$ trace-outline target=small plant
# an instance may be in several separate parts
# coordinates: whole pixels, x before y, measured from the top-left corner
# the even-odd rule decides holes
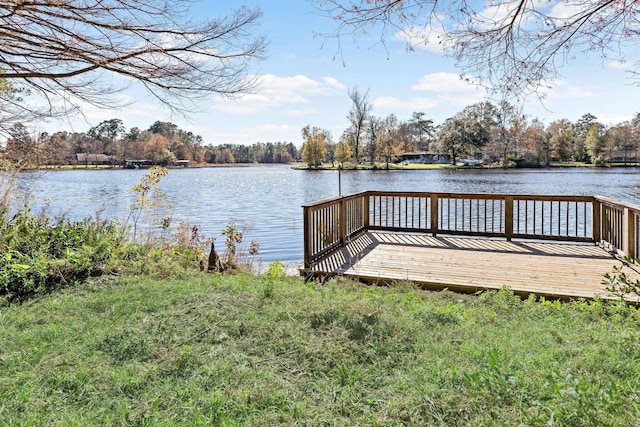
[[[246,251],[242,245],[244,236],[244,232],[233,222],[231,222],[226,225],[221,234],[225,237],[225,249],[221,261],[223,270],[233,270],[238,268],[242,264],[251,265],[251,260],[249,257],[257,256],[259,252],[259,244],[255,241],[251,241],[248,249]]]
[[[263,280],[262,295],[265,298],[271,298],[274,296],[275,284],[276,281],[282,280],[286,277],[286,273],[284,264],[279,261],[274,261],[270,263],[266,271],[263,276]]]
[[[174,209],[174,204],[170,202],[168,196],[159,187],[160,182],[168,174],[168,169],[164,167],[156,166],[150,168],[133,188],[134,191],[137,195],[137,199],[131,208],[130,217],[132,221],[133,231],[133,241],[136,242],[139,222],[143,213],[148,220],[150,229],[154,226],[160,226],[164,233],[169,228],[171,221],[171,216],[161,216],[164,211]],[[126,220],[125,227],[128,221]]]
[[[611,273],[606,273],[601,283],[606,286],[606,290],[619,297],[620,298],[624,298],[630,295],[635,295],[640,297],[640,279],[634,279],[630,277],[625,270],[626,269],[630,270],[640,275],[640,259],[635,259],[628,257],[617,257],[621,265],[614,266]]]
[[[286,277],[285,267],[282,262],[276,260],[270,263],[266,272],[265,273],[265,277],[272,280],[278,280],[282,279]]]

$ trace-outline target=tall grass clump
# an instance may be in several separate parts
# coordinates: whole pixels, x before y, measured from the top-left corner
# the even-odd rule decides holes
[[[138,197],[131,209],[130,217],[123,223],[101,218],[100,213],[80,221],[72,221],[66,217],[55,218],[45,209],[34,213],[27,202],[15,210],[16,195],[11,174],[2,175],[0,190],[0,301],[9,302],[18,301],[62,287],[77,284],[91,277],[105,274],[130,275],[148,275],[158,278],[174,277],[185,271],[201,270],[208,240],[202,236],[198,227],[183,223],[171,228],[171,216],[163,216],[172,206],[167,196],[157,186],[168,171],[163,168],[152,168],[133,189]],[[147,221],[144,234],[140,229],[143,219]]]
[[[26,206],[10,217],[5,216],[0,224],[0,293],[6,300],[11,301],[46,292],[59,287],[77,283],[91,276],[99,275],[112,270],[114,255],[127,242],[123,230],[117,223],[97,218],[74,222],[66,218],[52,219],[46,212],[34,213]]]

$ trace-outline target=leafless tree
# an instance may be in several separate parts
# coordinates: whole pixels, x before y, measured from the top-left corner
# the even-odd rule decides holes
[[[352,102],[352,106],[347,117],[350,122],[353,133],[354,151],[354,158],[356,163],[359,163],[360,155],[359,149],[361,141],[365,132],[365,126],[371,112],[372,106],[368,99],[368,91],[364,92],[360,92],[357,87],[355,87],[347,92]]]
[[[464,75],[474,76],[492,89],[508,97],[517,97],[538,92],[540,88],[550,85],[559,75],[560,68],[579,52],[596,52],[602,60],[625,61],[625,50],[632,50],[640,39],[640,3],[636,0],[563,0],[544,2],[529,0],[495,0],[476,2],[464,0],[314,0],[319,8],[337,23],[336,31],[326,36],[335,36],[339,40],[346,35],[357,36],[379,32],[381,44],[393,36],[404,35],[410,49],[421,43],[439,43],[442,49],[456,59]],[[640,77],[640,63],[636,62],[631,71],[636,78]]]
[[[197,101],[212,94],[232,96],[255,87],[256,81],[248,77],[250,62],[264,54],[265,38],[255,33],[255,25],[261,14],[260,10],[242,7],[219,19],[196,22],[191,20],[189,10],[192,0],[0,0],[0,126],[16,122],[68,113],[84,103],[106,108],[122,105],[123,101],[115,95],[134,81],[142,84],[152,96],[175,112],[184,113],[195,110]],[[34,96],[40,100],[34,103]]]

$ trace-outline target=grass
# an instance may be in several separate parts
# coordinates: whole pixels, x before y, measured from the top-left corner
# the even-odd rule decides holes
[[[422,291],[403,284],[388,288],[368,287],[334,280],[324,284],[306,284],[275,271],[264,276],[194,274],[181,279],[161,280],[143,277],[104,278],[0,309],[0,425],[84,426],[89,425],[261,425],[621,425],[635,425],[640,417],[640,316],[637,309],[619,303],[522,301],[507,290],[474,296]]]

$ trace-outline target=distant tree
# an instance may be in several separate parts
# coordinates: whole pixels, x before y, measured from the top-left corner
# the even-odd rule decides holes
[[[125,160],[133,159],[136,160],[143,160],[145,156],[144,149],[145,143],[151,134],[147,131],[142,131],[136,127],[132,127],[129,131],[123,138],[121,148],[121,152],[118,157]]]
[[[92,152],[97,153],[102,153],[111,155],[118,151],[124,151],[121,160],[123,165],[126,155],[126,150],[118,150],[120,143],[126,132],[126,129],[122,120],[115,118],[114,119],[106,120],[89,129],[87,136],[97,142],[96,147]]]
[[[335,150],[335,159],[342,165],[352,157],[352,154],[349,142],[344,140],[342,140],[337,143]]]
[[[551,157],[557,160],[564,162],[571,160],[572,144],[574,136],[571,123],[566,118],[552,122],[547,129],[550,135],[549,141],[551,150]]]
[[[629,158],[629,154],[634,151],[633,146],[634,141],[633,134],[633,129],[631,123],[627,121],[619,124],[610,128],[607,134],[611,141],[611,143],[614,149],[622,152],[624,165],[627,166]]]
[[[327,131],[320,128],[308,125],[302,129],[302,136],[305,141],[302,150],[302,158],[309,168],[321,166],[325,155],[325,143],[327,139]]]
[[[45,146],[49,149],[49,160],[50,164],[59,165],[65,164],[73,154],[72,142],[70,136],[67,132],[55,132],[54,134],[50,135]]]
[[[574,137],[572,154],[574,159],[577,161],[588,161],[590,156],[586,145],[586,137],[593,124],[595,124],[597,120],[595,116],[589,113],[586,113],[573,124],[573,131]]]
[[[367,140],[366,151],[366,156],[370,163],[374,163],[376,158],[376,152],[377,146],[376,146],[379,136],[380,131],[382,124],[382,119],[374,116],[370,116],[367,122],[366,135]]]
[[[169,142],[165,137],[159,134],[153,134],[145,144],[145,158],[151,160],[156,165],[160,165],[165,166],[171,164],[175,161],[175,157],[169,149]]]
[[[0,126],[4,129],[19,120],[25,121],[74,111],[84,102],[104,109],[122,105],[122,100],[112,95],[127,86],[126,80],[138,82],[156,99],[174,111],[183,113],[193,108],[200,98],[214,94],[229,96],[247,91],[255,86],[256,80],[248,77],[249,65],[263,54],[265,47],[264,37],[254,34],[254,27],[261,14],[260,10],[243,7],[220,19],[198,22],[192,18],[188,9],[193,0],[113,0],[97,1],[75,0],[45,0],[41,1],[0,1],[0,44],[2,48],[0,67],[4,86],[9,85],[9,90],[0,91],[0,110],[3,114]],[[20,102],[21,92],[40,98],[42,102]],[[122,79],[104,79],[103,74],[112,74]],[[121,87],[113,86],[119,81],[125,81]]]
[[[636,113],[631,121],[632,130],[633,134],[633,147],[635,151],[635,159],[637,166],[640,162],[639,154],[640,148],[640,113]]]
[[[392,114],[382,120],[378,136],[377,149],[378,158],[382,159],[385,163],[385,168],[389,170],[389,164],[399,153],[403,151],[401,144],[398,143],[398,133],[399,125],[397,117]]]
[[[516,131],[515,127],[518,126],[518,121],[522,116],[520,109],[505,100],[499,103],[495,109],[495,115],[496,129],[498,134],[497,139],[498,144],[501,150],[502,163],[503,167],[507,167],[509,164],[509,155],[515,145],[515,140],[514,136]]]
[[[411,118],[409,122],[413,128],[417,139],[417,143],[420,147],[424,147],[429,149],[429,145],[433,138],[435,134],[435,128],[433,120],[429,119],[425,119],[425,113],[421,112],[413,112]]]
[[[550,152],[548,140],[544,125],[539,119],[533,119],[525,129],[523,137],[523,142],[525,154],[525,158],[530,162],[540,165],[548,165],[550,162]]]
[[[352,102],[352,105],[347,117],[350,123],[353,132],[354,154],[355,163],[358,163],[360,158],[360,144],[365,131],[365,127],[371,111],[372,110],[372,106],[368,99],[368,91],[364,92],[360,92],[356,86],[348,91],[348,95]]]
[[[584,141],[585,148],[590,159],[593,164],[602,164],[602,159],[601,157],[604,150],[605,144],[605,129],[603,125],[597,122],[593,122],[590,126]]]
[[[18,123],[8,129],[9,135],[4,150],[4,157],[11,162],[16,169],[24,169],[39,166],[39,149],[37,139],[33,138],[28,129],[23,125]]]
[[[232,150],[229,148],[221,148],[218,153],[218,157],[216,163],[223,164],[231,164],[235,163],[235,159],[233,155]]]
[[[471,111],[463,111],[455,116],[446,120],[438,132],[438,140],[442,151],[450,154],[452,158],[452,164],[456,164],[458,159],[461,154],[466,153],[471,149],[478,149],[489,143],[490,134],[490,130],[485,121],[481,120]]]
[[[420,143],[417,137],[416,130],[413,124],[408,121],[399,121],[396,129],[397,133],[396,140],[396,146],[399,153],[415,151],[420,145]]]

